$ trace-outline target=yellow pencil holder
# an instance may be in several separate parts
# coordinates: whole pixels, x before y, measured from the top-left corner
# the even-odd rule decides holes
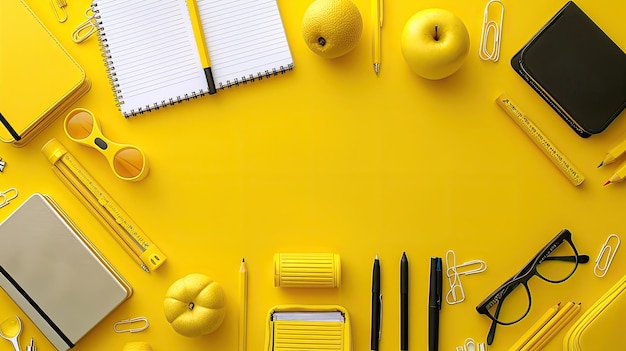
[[[275,287],[305,288],[335,288],[340,286],[341,278],[341,264],[339,255],[330,253],[276,253],[274,256],[274,283]]]

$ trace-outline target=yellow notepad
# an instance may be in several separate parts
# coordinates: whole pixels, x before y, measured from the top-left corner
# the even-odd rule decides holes
[[[343,307],[334,305],[280,305],[273,308],[269,311],[266,338],[266,351],[316,351],[320,350],[331,351],[348,351],[352,350],[349,315]]]
[[[89,90],[90,84],[83,70],[54,37],[26,4],[21,0],[2,0],[0,7],[0,83],[0,140],[19,146],[24,145],[49,124],[80,97]]]
[[[0,286],[40,330],[57,350],[67,350],[71,348],[96,325],[114,309],[131,296],[132,288],[128,283],[72,222],[68,216],[49,196],[35,193],[26,200],[0,224]]]

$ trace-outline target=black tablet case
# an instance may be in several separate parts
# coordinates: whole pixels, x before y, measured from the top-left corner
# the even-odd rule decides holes
[[[581,138],[602,132],[626,107],[626,55],[574,2],[570,1],[511,59],[511,65],[525,80],[568,124]]]

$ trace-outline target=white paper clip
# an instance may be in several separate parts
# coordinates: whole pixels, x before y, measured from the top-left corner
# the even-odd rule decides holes
[[[14,199],[18,196],[18,192],[16,188],[10,188],[2,192],[0,192],[0,208],[1,208],[7,205]]]
[[[490,60],[496,63],[499,59],[502,36],[502,29],[504,17],[504,4],[499,0],[489,0],[485,6],[479,50],[479,57],[483,60]],[[500,15],[498,19],[490,19],[490,8],[494,3],[496,7],[500,7],[499,15]]]
[[[149,327],[149,323],[146,317],[137,317],[134,318],[123,320],[116,322],[113,327],[115,332],[118,333],[130,332],[131,333],[141,332]],[[139,327],[127,327],[131,325],[136,323],[141,323]]]
[[[476,343],[473,338],[467,338],[462,346],[458,346],[456,347],[456,351],[486,351],[486,347],[485,343]]]
[[[595,261],[594,271],[594,275],[600,278],[605,276],[612,262],[621,241],[618,235],[614,234],[610,234],[607,238],[605,242],[601,248],[599,253]]]
[[[451,305],[459,303],[465,300],[465,295],[460,276],[465,275],[477,274],[486,270],[487,266],[485,262],[481,260],[473,260],[465,262],[459,265],[456,265],[456,256],[454,250],[448,250],[446,253],[446,275],[448,279],[449,286],[449,290],[446,294],[446,302]]]

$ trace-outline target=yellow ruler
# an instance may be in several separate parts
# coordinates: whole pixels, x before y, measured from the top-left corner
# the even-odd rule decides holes
[[[570,181],[575,186],[582,184],[585,178],[576,168],[571,162],[526,116],[526,114],[519,109],[518,105],[513,102],[507,95],[503,93],[496,100],[497,103],[531,139]]]
[[[52,138],[41,150],[55,168],[55,173],[60,177],[64,177],[63,182],[68,186],[72,185],[75,195],[82,195],[82,200],[86,200],[95,211],[94,215],[99,215],[101,223],[106,224],[115,236],[119,243],[127,245],[129,250],[138,256],[142,263],[141,267],[147,272],[158,268],[166,261],[166,257],[129,216],[93,178],[82,166],[65,148],[58,140]]]

